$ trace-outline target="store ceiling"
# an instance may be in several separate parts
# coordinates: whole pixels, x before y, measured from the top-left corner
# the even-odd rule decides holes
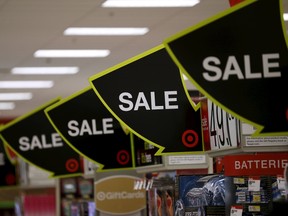
[[[197,6],[190,8],[123,8],[119,9],[111,8],[101,8],[101,3],[105,0],[0,0],[0,80],[54,80],[54,87],[47,89],[32,89],[20,90],[24,92],[32,92],[33,96],[32,100],[15,101],[15,110],[0,110],[0,119],[13,118],[27,114],[42,105],[57,97],[64,98],[90,85],[88,79],[93,75],[124,61],[160,44],[167,38],[179,32],[219,13],[229,8],[229,0],[202,0]],[[150,29],[147,35],[139,36],[64,36],[63,31],[69,27],[146,27]],[[64,58],[34,58],[33,53],[39,49],[108,49],[112,52],[107,58],[90,58],[86,59]],[[80,66],[80,72],[73,75],[11,75],[10,70],[14,67],[31,67],[34,66],[40,67]],[[21,91],[16,89],[0,89],[0,93]],[[284,10],[288,13],[288,1],[283,0]],[[285,26],[288,30],[288,22]]]

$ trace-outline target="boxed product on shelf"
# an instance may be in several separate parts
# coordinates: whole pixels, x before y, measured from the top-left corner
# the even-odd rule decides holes
[[[164,187],[153,188],[148,192],[148,196],[147,196],[150,207],[149,208],[149,215],[154,216],[173,216],[174,214],[174,188],[170,186],[162,186]]]
[[[286,199],[286,194],[285,181],[283,177],[277,177],[276,179],[276,176],[273,180],[274,182],[272,184],[272,197],[273,201],[285,201]]]
[[[157,175],[153,175],[153,186],[148,190],[147,191],[147,212],[149,216],[172,216],[174,215],[175,207],[175,172],[159,172],[161,173],[157,173]]]
[[[200,215],[225,215],[225,177],[221,175],[187,175],[182,176],[178,176],[178,184],[179,196],[176,202],[176,209],[175,211],[177,216]]]
[[[79,177],[69,177],[60,179],[60,200],[61,216],[77,216],[81,215],[86,216],[95,216],[96,208],[96,204],[94,200],[94,180],[91,178],[86,178],[78,176]]]

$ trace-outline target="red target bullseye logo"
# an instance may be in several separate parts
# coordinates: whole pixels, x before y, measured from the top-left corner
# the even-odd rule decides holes
[[[117,154],[117,162],[122,165],[125,165],[129,162],[130,158],[129,153],[125,150],[120,150]]]
[[[199,139],[198,134],[193,130],[187,130],[183,133],[182,138],[182,142],[186,147],[191,148],[195,147],[198,143]]]
[[[75,159],[69,159],[68,161],[67,159],[65,166],[67,171],[71,172],[72,173],[77,171],[79,167],[79,162]]]
[[[5,178],[7,185],[14,185],[16,183],[16,179],[14,174],[10,173],[6,175]]]

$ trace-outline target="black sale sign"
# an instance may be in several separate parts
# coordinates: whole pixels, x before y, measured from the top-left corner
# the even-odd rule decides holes
[[[52,126],[45,114],[44,109],[48,107],[60,99],[56,99],[40,107],[33,112],[25,116],[16,119],[1,127],[0,134],[1,139],[11,147],[16,154],[27,162],[32,164],[46,171],[51,172],[51,177],[75,176],[82,175],[81,166],[80,155],[78,154],[70,147],[65,142]]]
[[[132,152],[131,134],[126,132],[119,123],[104,106],[100,100],[96,95],[90,86],[82,90],[59,102],[54,104],[46,109],[45,112],[51,123],[61,136],[72,148],[84,157],[95,162],[98,166],[97,172],[105,171],[115,169],[127,169],[134,168]]]
[[[127,128],[143,140],[159,148],[157,155],[166,154],[175,154],[183,152],[187,152],[194,153],[203,151],[201,128],[200,111],[199,106],[194,105],[184,85],[181,73],[166,51],[162,44],[148,51],[126,61],[114,67],[94,76],[90,77],[89,81],[96,94],[101,100],[107,109]]]
[[[287,34],[284,25],[282,10],[282,1],[274,0],[247,0],[208,20],[169,38],[164,41],[165,46],[171,57],[174,61],[201,92],[219,106],[236,117],[252,125],[257,129],[255,135],[288,135],[288,101],[287,97],[288,87],[288,69]]]

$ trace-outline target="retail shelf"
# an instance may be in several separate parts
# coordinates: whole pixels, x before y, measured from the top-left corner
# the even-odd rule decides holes
[[[212,150],[205,152],[211,157],[219,157],[227,155],[236,154],[254,153],[259,152],[263,153],[264,152],[270,153],[273,152],[288,152],[288,145],[286,146],[247,146],[243,146],[236,148],[230,148],[218,150]]]
[[[139,173],[159,172],[162,171],[178,170],[191,169],[204,169],[209,168],[209,164],[213,162],[210,159],[206,154],[200,155],[189,154],[187,155],[183,155],[179,154],[181,155],[168,155],[162,156],[162,164],[151,165],[149,166],[137,167],[136,170]]]

